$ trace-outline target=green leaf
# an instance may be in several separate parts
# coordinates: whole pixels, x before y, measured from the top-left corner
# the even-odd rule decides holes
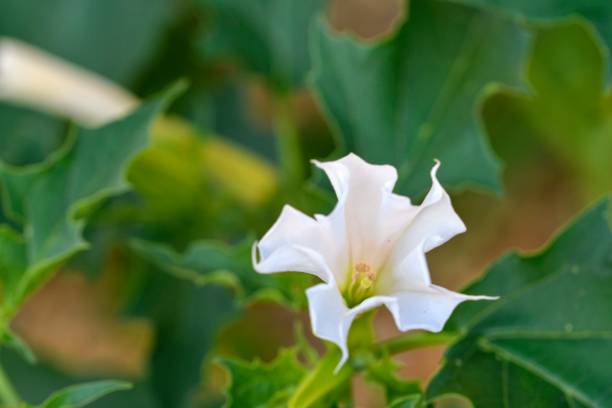
[[[409,17],[394,34],[379,43],[366,44],[333,32],[322,21],[314,27],[312,41],[314,86],[329,117],[334,121],[346,151],[353,151],[371,162],[394,164],[399,170],[398,191],[419,196],[430,186],[429,173],[435,158],[441,159],[440,180],[448,187],[459,187],[468,184],[499,190],[498,164],[482,137],[476,110],[481,91],[489,82],[519,83],[519,64],[528,41],[528,33],[524,27],[500,15],[444,1],[414,0],[410,2]]]
[[[14,280],[8,280],[17,290],[5,293],[5,313],[10,315],[29,293],[41,284],[58,265],[76,253],[87,248],[89,244],[81,237],[87,215],[106,198],[126,191],[129,187],[125,177],[126,169],[135,155],[147,145],[149,129],[152,121],[180,88],[174,87],[164,95],[146,103],[132,114],[115,122],[96,129],[76,129],[65,145],[43,163],[23,168],[0,165],[0,178],[5,189],[3,195],[5,210],[17,221],[24,223],[25,241],[18,239],[3,229],[0,234],[0,240],[10,243],[10,248],[4,251],[0,264]],[[20,275],[16,285],[14,275]]]
[[[112,380],[105,380],[77,385],[68,387],[55,393],[39,406],[39,408],[79,408],[89,404],[102,397],[113,392],[124,390],[131,388],[130,384],[125,382]]]
[[[378,383],[384,387],[387,403],[393,406],[396,405],[399,407],[408,407],[406,398],[412,402],[414,394],[417,396],[415,403],[420,396],[421,390],[418,382],[402,379],[396,373],[400,365],[394,361],[388,354],[381,356],[370,356],[366,369],[366,379]]]
[[[421,394],[415,394],[417,395],[412,395],[404,397],[399,398],[393,401],[389,406],[389,408],[417,408],[419,403],[421,399]]]
[[[222,287],[194,285],[191,281],[177,278],[171,274],[149,268],[147,282],[136,304],[131,307],[131,315],[146,317],[153,321],[155,330],[155,345],[150,357],[150,372],[148,378],[151,384],[151,393],[156,397],[157,405],[162,408],[181,408],[192,407],[193,399],[203,382],[202,377],[207,354],[212,347],[222,325],[236,318],[237,312],[234,300],[229,290]]]
[[[597,29],[599,34],[610,49],[612,45],[612,3],[606,0],[547,0],[543,1],[521,0],[460,0],[461,3],[488,8],[500,9],[513,15],[527,18],[533,21],[548,21],[574,15],[579,15],[590,21]]]
[[[588,211],[570,226],[542,253],[532,256],[508,255],[491,267],[482,280],[470,286],[466,292],[500,295],[500,300],[493,302],[475,302],[460,307],[448,325],[465,335],[446,352],[444,368],[431,380],[426,396],[431,400],[450,393],[462,394],[471,399],[475,406],[501,406],[512,407],[535,406],[572,406],[603,407],[612,405],[612,395],[609,391],[610,361],[612,357],[612,316],[609,312],[612,306],[612,235],[608,222],[608,200],[604,200]]]
[[[0,362],[4,370],[9,376],[11,382],[17,393],[27,403],[27,407],[37,406],[44,401],[52,394],[57,391],[83,382],[83,378],[76,378],[54,367],[41,358],[38,363],[33,365],[27,362],[20,356],[12,350],[7,349],[0,352]],[[155,401],[150,390],[150,384],[138,382],[129,390],[112,394],[91,404],[94,408],[121,408],[150,407],[155,406]],[[106,381],[102,378],[92,378],[87,381]]]
[[[252,242],[248,240],[241,244],[234,247],[216,241],[196,241],[190,244],[186,251],[182,254],[176,252],[168,246],[140,240],[132,243],[132,247],[141,255],[163,270],[179,278],[188,280],[198,285],[217,284],[228,286],[236,291],[240,299],[245,302],[255,299],[268,299],[295,306],[303,305],[305,301],[304,290],[311,281],[308,277],[302,274],[285,274],[281,276],[262,275],[255,272],[252,266]]]
[[[16,232],[6,225],[0,225],[0,280],[2,283],[4,296],[8,296],[17,291],[24,271],[27,267],[27,262],[26,245],[22,237]]]
[[[274,86],[282,89],[301,85],[310,64],[308,52],[308,28],[312,18],[322,10],[327,0],[199,0],[198,3],[212,11],[213,29],[203,40],[203,49],[209,54],[218,56],[223,54],[235,57],[249,70],[263,76]]]
[[[0,339],[0,344],[15,351],[26,361],[31,364],[35,364],[37,361],[36,357],[34,353],[26,343],[15,333],[11,329],[5,328]]]
[[[101,2],[93,0],[50,0],[43,3],[36,0],[4,0],[0,8],[0,35],[14,37],[43,48],[50,52],[86,68],[97,72],[125,85],[131,82],[155,52],[160,32],[169,22],[173,9],[173,2],[168,0],[110,0]]]
[[[590,25],[583,19],[573,18],[559,23],[541,25],[536,28],[534,40],[526,67],[526,79],[530,86],[530,92],[526,93],[516,89],[500,88],[488,96],[484,104],[484,119],[488,133],[496,139],[513,140],[518,132],[523,137],[543,142],[575,173],[589,196],[598,195],[612,187],[612,163],[608,154],[612,149],[612,97],[604,84],[607,59],[607,52]]]
[[[296,349],[288,349],[280,352],[276,359],[269,363],[264,363],[260,361],[248,362],[224,358],[219,361],[228,371],[232,379],[226,392],[227,398],[226,406],[231,407],[275,408],[285,407],[288,399],[293,393],[297,384],[306,372],[306,368],[298,361]]]
[[[15,165],[25,165],[43,161],[50,153],[61,146],[66,126],[62,120],[43,113],[37,112],[24,108],[11,106],[0,102],[0,156],[0,160]]]

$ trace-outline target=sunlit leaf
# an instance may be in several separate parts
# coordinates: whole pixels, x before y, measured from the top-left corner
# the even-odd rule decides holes
[[[364,44],[345,35],[333,33],[325,23],[319,22],[314,29],[312,42],[314,73],[314,84],[329,118],[334,122],[344,144],[344,150],[355,152],[371,162],[394,164],[399,170],[398,191],[417,195],[422,194],[429,185],[429,171],[435,158],[442,161],[439,178],[448,187],[458,187],[468,184],[494,189],[499,189],[497,162],[482,137],[477,112],[478,100],[485,85],[495,81],[512,84],[519,83],[519,68],[529,35],[523,26],[498,14],[438,0],[414,0],[409,2],[408,19],[388,38],[374,44]]]
[[[500,301],[462,305],[448,325],[463,334],[462,338],[447,351],[443,368],[432,380],[427,391],[428,398],[433,399],[449,393],[461,394],[471,399],[475,406],[568,406],[604,407],[612,404],[612,395],[609,391],[610,361],[612,357],[612,316],[609,312],[612,304],[612,235],[608,222],[608,201],[604,200],[588,211],[572,224],[541,254],[530,256],[508,255],[493,266],[481,280],[468,287],[467,292],[501,295]]]
[[[472,5],[485,7],[489,9],[498,9],[513,15],[524,17],[533,21],[549,21],[569,16],[578,15],[583,17],[591,22],[596,28],[608,47],[612,47],[612,2],[605,0],[546,0],[542,1],[522,0],[459,0],[459,2]],[[571,46],[566,48],[570,50]]]
[[[518,132],[522,138],[531,138],[542,142],[556,154],[559,159],[575,172],[587,194],[592,195],[608,191],[612,185],[612,162],[609,157],[612,150],[612,98],[605,84],[607,53],[591,26],[584,19],[573,18],[559,23],[540,25],[535,31],[534,41],[526,67],[526,79],[530,87],[529,93],[504,87],[498,89],[487,97],[484,104],[484,118],[487,130],[494,139],[515,140]]]

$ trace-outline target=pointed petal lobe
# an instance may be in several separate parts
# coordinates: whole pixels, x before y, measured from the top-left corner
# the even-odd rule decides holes
[[[319,277],[326,282],[334,279],[331,269],[335,262],[334,255],[330,249],[334,247],[333,238],[326,227],[312,218],[289,206],[285,206],[278,220],[265,235],[260,242],[255,244],[253,252],[253,263],[256,271],[262,273],[268,273],[294,271],[310,273]],[[261,258],[257,261],[257,250]]]
[[[395,168],[389,165],[371,165],[352,153],[338,160],[329,162],[313,162],[319,167],[326,172],[338,197],[338,204],[332,215],[337,216],[344,216],[345,222],[346,238],[349,250],[348,257],[353,264],[364,262],[372,266],[380,264],[387,255],[392,245],[399,234],[412,218],[416,212],[416,207],[412,206],[409,199],[392,193],[393,188],[397,179],[397,172]]]
[[[438,332],[442,330],[446,322],[457,305],[466,300],[494,300],[498,297],[484,296],[473,296],[456,293],[432,284],[429,288],[421,290],[416,290],[400,292],[392,296],[393,300],[386,302],[386,306],[390,311],[398,328],[402,331],[421,329],[434,332]]]
[[[355,318],[360,314],[384,304],[393,298],[377,296],[369,298],[353,308],[349,309],[335,284],[331,283],[329,284],[320,284],[310,288],[306,292],[308,299],[309,311],[313,332],[316,336],[334,343],[341,349],[342,356],[336,368],[336,372],[343,366],[348,359],[349,353],[347,342],[349,330]]]

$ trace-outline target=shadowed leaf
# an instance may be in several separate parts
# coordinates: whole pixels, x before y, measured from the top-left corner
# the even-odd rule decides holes
[[[374,44],[364,44],[345,35],[333,33],[325,23],[319,22],[313,29],[312,50],[314,62],[313,82],[325,110],[336,126],[346,151],[353,151],[370,162],[392,164],[399,169],[398,191],[421,196],[429,186],[429,172],[436,157],[443,163],[439,175],[441,182],[450,187],[459,187],[467,184],[499,190],[496,159],[482,138],[476,104],[483,89],[489,82],[519,83],[519,65],[527,43],[528,31],[520,24],[496,14],[444,1],[414,0],[409,2],[409,17],[390,38]]]

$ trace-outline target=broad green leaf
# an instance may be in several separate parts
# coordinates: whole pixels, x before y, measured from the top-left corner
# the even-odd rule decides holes
[[[226,358],[221,359],[220,363],[227,369],[231,377],[230,384],[226,392],[227,399],[226,406],[231,407],[274,408],[286,407],[288,398],[292,395],[298,382],[306,374],[306,368],[298,361],[296,349],[288,349],[280,352],[276,359],[269,363],[264,363],[260,361],[247,362]]]
[[[129,389],[131,387],[129,383],[111,380],[106,380],[71,386],[55,393],[37,408],[78,408],[83,407],[100,398],[113,392]]]
[[[568,406],[604,407],[612,404],[610,389],[610,361],[612,357],[612,316],[609,312],[612,306],[612,235],[608,221],[608,201],[604,200],[584,214],[568,228],[542,253],[532,256],[508,255],[490,268],[483,279],[468,287],[467,292],[500,295],[499,301],[461,306],[448,325],[464,336],[446,352],[444,368],[432,379],[427,391],[429,400],[451,393],[461,394],[471,399],[475,406],[501,406],[512,407],[535,406]]]
[[[414,0],[409,2],[409,17],[394,34],[379,43],[365,44],[342,34],[333,33],[325,23],[319,22],[312,32],[313,80],[321,102],[330,119],[334,122],[343,142],[345,151],[353,151],[371,162],[394,164],[399,170],[398,191],[420,196],[429,186],[429,173],[435,158],[442,161],[439,178],[448,187],[472,185],[499,190],[497,162],[482,137],[477,112],[478,100],[484,87],[491,82],[519,83],[519,67],[528,39],[528,32],[523,26],[498,14],[439,0]]]
[[[538,1],[528,0],[460,0],[461,3],[484,7],[491,9],[499,9],[514,15],[527,18],[533,21],[548,21],[569,16],[576,15],[582,16],[591,22],[597,29],[600,35],[605,42],[609,49],[612,45],[612,2],[605,0],[542,0]]]
[[[252,244],[250,240],[234,247],[219,242],[209,241],[194,241],[183,254],[177,253],[168,246],[140,240],[133,242],[132,247],[141,255],[163,270],[170,273],[179,278],[188,280],[198,285],[204,285],[212,283],[228,286],[237,291],[239,298],[245,301],[264,298],[274,300],[291,305],[303,305],[305,301],[304,292],[307,284],[311,282],[308,277],[298,274],[286,274],[282,276],[261,275],[255,272],[252,266]]]
[[[547,146],[570,168],[574,170],[589,195],[602,193],[612,188],[612,162],[609,155],[612,150],[612,96],[605,85],[605,75],[607,60],[607,52],[588,23],[582,19],[573,18],[559,23],[541,25],[537,27],[533,44],[526,67],[526,79],[530,87],[530,93],[508,88],[499,88],[488,96],[484,104],[484,120],[489,134],[497,139],[515,139],[517,131],[524,137],[541,141]]]
[[[273,86],[283,89],[301,85],[310,64],[308,52],[308,30],[311,19],[322,10],[327,0],[198,0],[199,4],[211,11],[213,29],[203,39],[203,48],[207,53],[217,56],[224,55],[236,57],[248,70],[264,76]]]
[[[11,264],[10,276],[20,275],[16,289],[5,293],[4,303],[5,313],[10,315],[18,304],[49,275],[50,271],[74,254],[87,248],[88,244],[82,237],[82,231],[86,223],[86,215],[107,197],[124,192],[129,187],[125,177],[126,169],[135,155],[148,145],[149,126],[156,116],[178,90],[177,86],[164,95],[145,104],[133,113],[115,122],[96,129],[76,129],[65,145],[45,162],[24,168],[18,168],[6,165],[0,165],[0,179],[4,188],[3,195],[5,209],[17,221],[24,223],[25,240],[17,241],[3,230],[2,240],[11,239],[11,247],[0,261],[0,265]],[[15,273],[15,265],[20,266]]]
[[[154,53],[162,30],[168,24],[173,12],[173,2],[168,0],[107,0],[103,1],[89,0],[49,0],[42,2],[35,0],[4,0],[0,5],[0,36],[8,36],[15,37],[35,45],[79,65],[108,77],[125,85],[132,81]]]

